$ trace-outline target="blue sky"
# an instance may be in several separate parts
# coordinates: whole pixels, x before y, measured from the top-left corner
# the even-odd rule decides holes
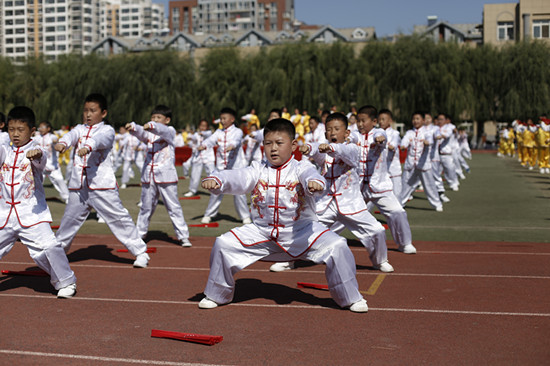
[[[374,26],[378,37],[401,32],[407,34],[412,32],[413,26],[426,23],[428,15],[437,15],[439,19],[453,23],[482,23],[483,4],[494,3],[517,3],[517,1],[509,0],[295,0],[295,14],[296,18],[309,24],[330,25],[339,28],[362,26]],[[159,1],[168,5],[168,0]],[[156,3],[160,0],[152,0]]]

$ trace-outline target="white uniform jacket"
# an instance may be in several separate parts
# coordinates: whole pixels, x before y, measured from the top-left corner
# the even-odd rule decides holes
[[[52,222],[52,218],[48,207],[46,203],[43,185],[43,171],[45,167],[47,158],[44,150],[41,159],[36,159],[31,161],[26,157],[27,151],[35,149],[42,149],[31,139],[26,145],[19,147],[11,146],[6,144],[0,145],[0,163],[2,166],[0,177],[0,229],[4,228],[8,222],[10,215],[17,215],[18,221],[22,227],[29,227],[44,222]]]
[[[402,172],[399,153],[399,148],[401,141],[400,133],[396,130],[389,126],[385,131],[387,136],[387,145],[390,145],[394,147],[393,151],[388,149],[388,155],[389,173],[390,177],[401,176]]]
[[[441,131],[440,127],[434,124],[425,127],[430,131],[431,131],[433,139],[433,143],[434,144],[430,145],[430,149],[429,156],[431,161],[435,162],[439,162],[440,160],[440,156],[439,152],[441,141]]]
[[[443,139],[442,139],[439,147],[439,151],[441,155],[452,155],[453,151],[453,147],[455,144],[455,140],[454,130],[456,129],[455,125],[451,123],[448,123],[440,127],[440,132]]]
[[[361,149],[358,145],[350,143],[346,144],[334,143],[329,144],[333,152],[325,153],[319,153],[318,148],[319,144],[311,144],[309,156],[313,158],[318,165],[322,167],[322,173],[327,182],[327,188],[324,195],[317,199],[317,213],[323,213],[333,201],[339,213],[343,215],[352,215],[367,210],[367,208],[362,196],[360,187],[361,181],[357,172],[357,168],[359,164]]]
[[[70,147],[74,147],[73,168],[71,169],[68,186],[69,190],[78,190],[84,187],[94,190],[116,189],[117,185],[113,167],[113,160],[111,154],[114,142],[115,130],[109,125],[101,122],[92,126],[84,124],[78,125],[60,139],[59,143],[63,144]],[[88,148],[91,152],[82,157],[78,156],[77,151],[84,147]]]
[[[193,153],[191,157],[191,164],[198,164],[200,163],[208,165],[209,164],[214,164],[215,160],[214,149],[212,148],[208,148],[205,150],[200,151],[197,149],[202,143],[206,139],[212,135],[212,130],[206,130],[204,131],[197,131],[189,137],[189,145],[192,149]]]
[[[129,132],[142,142],[147,144],[147,149],[141,176],[141,183],[151,183],[152,180],[156,183],[178,183],[178,175],[175,166],[175,154],[174,139],[176,132],[175,128],[151,121],[147,123],[152,127],[148,130],[144,130],[143,126],[131,122],[134,129]]]
[[[288,161],[279,167],[273,167],[266,161],[261,163],[253,162],[251,166],[242,169],[217,171],[206,179],[215,179],[221,185],[220,189],[211,191],[215,194],[229,194],[240,195],[251,192],[251,219],[263,235],[263,238],[250,238],[238,237],[232,230],[232,232],[244,246],[250,246],[267,241],[273,241],[286,252],[293,256],[298,256],[308,250],[308,240],[296,240],[295,233],[308,226],[313,221],[319,221],[315,212],[315,198],[307,188],[308,182],[315,181],[326,187],[326,182],[313,165],[305,160],[298,161],[291,157]],[[316,195],[320,195],[324,192],[317,192]]]
[[[45,152],[47,158],[47,162],[44,170],[50,172],[59,169],[58,156],[57,151],[52,146],[58,142],[58,137],[50,132],[45,135],[41,135],[39,134],[33,138],[34,141],[41,146],[41,147]]]
[[[418,170],[426,171],[431,169],[431,161],[429,156],[430,148],[429,146],[433,144],[433,136],[431,132],[423,126],[422,128],[416,129],[408,130],[402,140],[401,147],[407,149],[407,157],[404,166],[404,170],[420,169]],[[424,141],[428,141],[430,145],[425,145]]]
[[[3,131],[0,131],[0,145],[4,145],[5,144],[9,145],[11,141],[8,133]]]
[[[218,170],[241,168],[245,166],[244,151],[243,153],[242,145],[243,131],[234,125],[232,125],[225,129],[218,129],[208,138],[203,141],[201,145],[208,148],[212,148],[217,145],[216,166]],[[232,150],[226,150],[231,146]]]
[[[315,130],[315,131],[307,133],[304,137],[306,143],[327,143],[325,125],[321,123],[320,122]]]
[[[393,191],[393,184],[388,173],[387,155],[388,151],[387,147],[387,136],[384,130],[379,128],[374,128],[366,134],[360,134],[358,144],[361,148],[360,164],[358,170],[359,175],[362,180],[362,190],[370,197],[379,197]],[[382,145],[376,143],[374,139],[382,135],[386,140]]]

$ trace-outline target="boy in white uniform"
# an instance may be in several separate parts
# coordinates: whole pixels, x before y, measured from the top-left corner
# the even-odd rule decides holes
[[[218,171],[242,168],[246,166],[242,147],[243,131],[234,125],[236,118],[236,112],[230,108],[223,108],[220,113],[220,121],[222,125],[222,129],[217,130],[198,147],[199,152],[208,148],[212,148],[217,145],[217,158],[216,165]],[[209,223],[217,214],[223,198],[223,194],[212,194],[205,212],[204,216],[201,221],[203,223]],[[234,202],[235,208],[243,223],[247,224],[251,222],[250,215],[247,205],[246,194],[234,195]]]
[[[143,153],[146,149],[146,145],[143,143],[136,137],[129,133],[121,140],[122,146],[122,153],[124,161],[123,165],[123,169],[120,188],[123,189],[127,188],[127,184],[134,176],[133,165],[135,164],[141,173],[143,167],[144,161],[144,157]]]
[[[314,195],[323,192],[326,183],[324,179],[309,162],[294,160],[292,153],[299,146],[295,138],[295,127],[286,119],[276,119],[267,123],[264,129],[264,145],[266,160],[261,164],[255,162],[249,167],[243,169],[219,171],[203,180],[202,187],[218,193],[244,194],[251,191],[252,197],[251,209],[253,223],[236,228],[216,239],[210,257],[210,273],[204,293],[206,297],[199,303],[199,308],[210,309],[232,301],[235,284],[233,276],[239,271],[259,260],[285,261],[291,259],[303,259],[326,264],[326,277],[330,293],[340,307],[350,307],[351,312],[368,312],[368,306],[360,293],[355,275],[355,261],[345,239],[336,234],[316,220]]]
[[[208,175],[215,169],[215,157],[213,148],[209,148],[205,150],[199,151],[198,148],[204,140],[212,135],[212,132],[209,127],[209,122],[203,119],[199,123],[198,130],[189,137],[190,144],[192,148],[192,155],[189,159],[191,162],[191,172],[188,192],[184,194],[184,197],[190,197],[196,195],[200,181],[201,175],[204,168],[206,175]]]
[[[252,137],[258,130],[258,128],[255,124],[251,124],[249,130],[249,135],[244,137],[243,142],[246,146],[245,159],[247,167],[249,165],[254,161],[261,162],[263,158],[261,148],[261,142]]]
[[[406,254],[416,254],[416,249],[412,243],[412,235],[406,212],[393,192],[393,186],[389,175],[387,161],[387,150],[384,145],[375,144],[375,138],[380,135],[385,135],[384,130],[375,128],[378,116],[377,109],[373,106],[368,105],[360,108],[358,114],[358,127],[360,134],[358,144],[362,147],[360,165],[358,171],[362,180],[362,189],[363,197],[367,203],[369,210],[375,205],[387,219],[388,227],[394,240],[398,246],[398,250]]]
[[[385,272],[394,272],[393,268],[388,261],[384,227],[371,215],[364,200],[357,200],[361,195],[360,185],[361,181],[357,172],[361,153],[361,148],[356,144],[345,142],[350,134],[347,124],[347,117],[338,111],[327,117],[326,123],[327,139],[330,143],[311,143],[300,149],[314,159],[317,164],[323,168],[323,175],[327,181],[328,187],[325,194],[317,200],[316,209],[320,222],[328,226],[332,225],[335,221],[339,221],[357,237],[368,251],[370,259],[375,269]],[[375,139],[375,144],[385,144],[385,136],[381,133]]]
[[[396,197],[400,197],[401,187],[402,171],[400,159],[400,153],[399,148],[401,139],[399,131],[392,128],[393,116],[392,112],[388,109],[383,109],[379,111],[379,120],[380,128],[384,130],[387,136],[388,160],[388,170],[393,187],[393,192]]]
[[[443,173],[439,151],[439,146],[441,142],[442,138],[439,125],[437,119],[434,121],[430,113],[424,113],[424,126],[431,134],[434,142],[430,147],[429,155],[432,168],[432,174],[435,185],[442,203],[447,203],[451,201],[445,194],[445,187],[443,183],[442,174]]]
[[[150,258],[146,252],[147,248],[128,212],[123,206],[118,193],[111,152],[114,142],[115,133],[113,128],[104,122],[107,112],[107,102],[104,96],[97,94],[91,94],[86,97],[83,112],[83,124],[78,125],[60,139],[55,148],[58,152],[62,153],[72,146],[75,150],[73,167],[69,181],[69,200],[56,235],[57,239],[65,250],[68,251],[76,234],[85,221],[92,208],[104,219],[115,236],[136,258],[134,267],[142,268],[146,267]]]
[[[450,122],[450,118],[444,113],[440,113],[437,118],[440,129],[441,139],[439,147],[440,160],[447,183],[453,191],[459,191],[459,182],[454,161],[452,148],[453,144],[455,126]]]
[[[147,152],[141,175],[142,191],[140,200],[141,204],[136,226],[139,234],[142,238],[146,236],[151,217],[155,211],[160,195],[171,219],[177,237],[182,247],[191,247],[192,245],[189,240],[189,232],[178,197],[178,176],[175,166],[175,150],[173,142],[176,132],[174,128],[167,125],[171,122],[172,112],[168,107],[163,105],[157,105],[151,113],[151,121],[146,123],[143,127],[132,122],[126,125],[126,129],[134,136],[147,145]]]
[[[0,258],[6,255],[12,248],[16,240],[20,240],[28,248],[30,256],[39,267],[50,275],[50,282],[58,292],[57,296],[61,298],[70,298],[76,293],[76,278],[69,265],[65,252],[52,231],[50,225],[52,221],[51,215],[45,199],[43,187],[43,171],[46,165],[47,153],[30,138],[35,131],[35,117],[33,111],[29,108],[20,106],[12,109],[7,115],[8,133],[12,144],[0,144],[0,162],[2,166],[0,184],[0,248]]]
[[[421,181],[429,203],[439,212],[443,211],[442,203],[438,194],[433,177],[430,156],[430,146],[434,143],[432,131],[423,126],[424,120],[424,114],[421,112],[414,112],[412,116],[413,129],[407,131],[401,142],[401,148],[407,149],[407,157],[404,166],[402,178],[402,191],[400,199],[403,206],[405,205],[409,197],[414,191]]]
[[[68,189],[59,165],[57,153],[53,147],[54,144],[58,142],[58,137],[51,133],[52,127],[50,123],[46,121],[44,121],[39,124],[39,134],[35,137],[35,141],[42,147],[46,154],[47,162],[44,171],[44,176],[49,178],[55,188],[59,193],[62,200],[66,203],[69,195]]]

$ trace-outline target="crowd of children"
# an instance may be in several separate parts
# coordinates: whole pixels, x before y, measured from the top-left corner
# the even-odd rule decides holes
[[[499,132],[499,144],[497,156],[502,157],[517,157],[520,165],[531,170],[538,168],[541,174],[550,174],[550,120],[545,116],[538,117],[538,124],[534,123],[535,119],[531,118],[527,118],[525,122],[518,120],[513,121],[510,125],[504,126]]]
[[[443,203],[448,202],[442,176],[451,190],[458,190],[460,180],[469,168],[464,158],[471,158],[467,138],[452,124],[449,116],[440,113],[434,120],[427,112],[414,112],[411,118],[413,128],[402,136],[393,126],[393,113],[388,109],[379,110],[369,105],[352,109],[347,115],[337,112],[335,107],[312,116],[297,107],[291,116],[286,107],[271,110],[263,129],[254,109],[240,119],[244,125],[238,126],[237,111],[228,107],[221,109],[214,133],[207,120],[201,120],[196,132],[176,133],[170,108],[161,104],[153,109],[150,121],[144,124],[132,122],[120,127],[118,135],[107,119],[107,101],[101,94],[90,94],[84,101],[82,123],[67,131],[53,133],[49,122],[41,122],[35,135],[34,113],[25,107],[14,108],[7,117],[7,133],[0,134],[0,158],[3,162],[2,196],[7,198],[0,208],[0,222],[3,226],[0,257],[7,253],[17,238],[29,246],[34,245],[38,234],[49,238],[29,251],[36,263],[49,274],[59,297],[72,297],[76,292],[76,279],[65,254],[92,209],[102,218],[120,242],[135,256],[134,267],[147,267],[149,260],[145,241],[151,217],[161,197],[182,247],[191,247],[189,232],[178,197],[178,176],[175,164],[175,149],[186,145],[191,148],[191,156],[184,165],[184,175],[191,177],[186,198],[197,194],[203,171],[207,174],[200,185],[212,193],[201,222],[206,225],[217,218],[224,193],[233,195],[236,212],[244,225],[217,238],[211,252],[210,271],[200,308],[210,309],[232,301],[236,272],[259,260],[276,261],[270,269],[275,272],[292,269],[297,259],[325,264],[329,290],[336,303],[355,312],[366,312],[369,308],[359,291],[355,274],[355,261],[345,239],[338,234],[346,228],[363,244],[375,269],[385,272],[395,271],[389,260],[384,226],[371,214],[375,206],[385,218],[400,252],[416,254],[405,206],[420,185],[436,211],[443,211]],[[133,172],[132,164],[138,165],[141,175],[140,210],[136,224],[120,200],[118,189],[126,188]],[[53,235],[49,226],[51,220],[41,182],[47,175],[67,206],[59,228]],[[543,142],[537,149],[540,163],[548,170],[548,157],[542,157],[541,152],[550,150],[550,132],[543,138],[535,131],[532,138],[524,136],[521,147],[526,164],[530,164],[535,147],[527,141]],[[67,170],[68,186],[59,167],[59,159],[72,149]],[[122,178],[120,188],[114,174],[122,165]],[[18,210],[30,212],[22,223]],[[406,151],[405,164],[401,166],[400,151]],[[508,140],[513,131],[507,129],[502,135]],[[301,160],[294,158],[298,151],[302,154]],[[509,146],[501,153],[510,155]],[[250,193],[250,208],[246,202]],[[17,168],[18,174],[9,173]]]

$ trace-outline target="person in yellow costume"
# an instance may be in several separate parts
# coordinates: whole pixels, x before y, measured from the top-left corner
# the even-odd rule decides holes
[[[281,118],[283,118],[289,120],[290,120],[291,116],[289,112],[288,113],[288,108],[286,107],[282,107],[282,111]]]
[[[535,138],[535,134],[537,130],[537,126],[536,126],[531,118],[527,118],[527,127],[523,133],[523,149],[522,166],[527,167],[532,170],[536,164],[537,159]]]
[[[513,157],[515,156],[515,142],[514,144],[515,136],[514,129],[511,127],[509,127],[508,130],[508,144],[506,152],[506,155]]]
[[[68,149],[64,152],[58,154],[58,162],[61,166],[61,164],[69,165],[70,161],[70,155],[72,151],[72,149]],[[69,130],[68,126],[64,125],[62,125],[60,130],[55,131],[55,135],[59,138],[58,139],[65,135]]]
[[[515,133],[517,144],[516,149],[517,147],[518,161],[518,162],[522,163],[523,159],[523,154],[524,150],[523,145],[523,133],[526,129],[526,125],[522,122],[518,120],[515,120],[512,125],[513,125]]]
[[[309,121],[311,117],[306,109],[304,109],[302,113],[302,117],[301,122],[304,127],[304,135],[310,132]]]
[[[538,162],[541,174],[550,173],[550,119],[541,116],[539,128],[536,134],[536,140],[538,148]]]
[[[506,152],[509,148],[508,130],[507,127],[503,127],[499,132],[499,140],[497,156],[500,157],[504,157],[506,154]]]
[[[305,141],[304,134],[305,136],[305,131],[304,127],[302,123],[302,116],[300,112],[299,108],[295,108],[294,113],[290,118],[290,120],[293,124],[295,128],[296,134],[296,138],[298,141],[299,145],[302,145]]]
[[[249,113],[244,116],[241,117],[241,121],[242,120],[247,122],[247,131],[249,131],[252,125],[256,126],[259,131],[260,127],[260,121],[257,115],[256,114],[256,109],[252,108]]]

